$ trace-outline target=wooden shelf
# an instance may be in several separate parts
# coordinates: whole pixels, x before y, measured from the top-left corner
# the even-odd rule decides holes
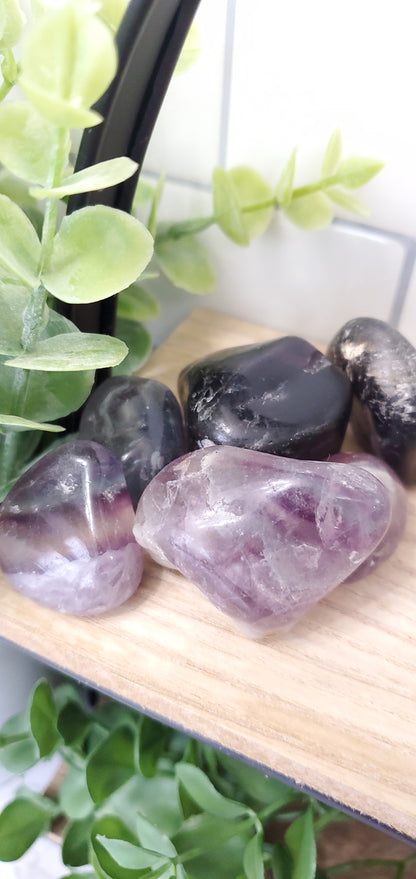
[[[406,534],[393,558],[368,579],[337,588],[288,633],[252,642],[206,600],[198,589],[179,575],[148,562],[143,583],[135,596],[118,610],[94,619],[75,619],[46,609],[15,593],[4,580],[0,584],[0,636],[100,689],[260,764],[416,839],[416,490],[409,491],[409,516]],[[201,309],[184,322],[146,365],[145,373],[174,387],[180,366],[218,348],[272,338],[277,333]]]

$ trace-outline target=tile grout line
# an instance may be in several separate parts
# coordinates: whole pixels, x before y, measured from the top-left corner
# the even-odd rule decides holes
[[[218,161],[219,165],[225,167],[227,162],[231,97],[234,45],[236,10],[236,0],[228,0],[227,4],[224,49],[222,93],[219,133],[218,156]]]

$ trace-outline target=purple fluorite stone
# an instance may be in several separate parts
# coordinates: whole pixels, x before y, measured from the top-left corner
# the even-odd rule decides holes
[[[189,448],[193,449],[211,444],[238,446],[290,457],[313,460],[326,458],[340,450],[350,414],[352,395],[351,384],[341,370],[334,366],[319,350],[300,337],[284,337],[270,342],[228,349],[211,355],[185,368],[179,376],[179,392],[183,404],[189,440]]]
[[[342,368],[352,383],[354,395],[351,424],[359,443],[366,450],[384,459],[405,482],[416,483],[416,350],[403,335],[384,321],[372,318],[357,318],[348,322],[340,329],[329,346],[328,355],[334,364]]]
[[[92,393],[82,413],[79,429],[79,437],[101,443],[112,451],[121,462],[127,485],[134,507],[147,484],[167,463],[183,454],[186,450],[182,412],[176,398],[167,386],[157,381],[136,376],[121,376],[107,379]]]
[[[310,607],[358,568],[382,540],[390,524],[391,504],[388,492],[379,480],[362,468],[343,464],[298,461],[249,450],[224,446],[195,451],[168,465],[146,488],[138,505],[134,532],[137,540],[159,564],[176,568],[199,587],[216,606],[234,618],[249,633],[256,636],[290,625]]]
[[[12,585],[23,594],[59,611],[80,615],[97,614],[119,605],[134,593],[140,582],[143,566],[143,555],[133,536],[134,512],[119,462],[110,451],[93,442],[77,441],[65,444],[47,453],[26,472],[13,487],[0,507],[0,566]]]
[[[389,495],[392,509],[391,522],[383,538],[372,554],[359,566],[355,572],[348,577],[346,581],[354,581],[370,574],[378,568],[395,550],[404,532],[407,516],[407,494],[402,483],[392,469],[382,460],[372,455],[364,453],[346,452],[332,456],[329,460],[335,463],[348,464],[363,468],[371,473],[382,482]]]

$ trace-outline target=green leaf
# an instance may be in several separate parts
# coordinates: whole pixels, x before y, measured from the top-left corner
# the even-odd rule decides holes
[[[321,192],[311,194],[297,198],[293,198],[291,202],[287,207],[283,209],[286,217],[293,223],[301,228],[309,230],[316,230],[327,226],[332,220],[333,214],[329,199]]]
[[[121,867],[129,870],[142,871],[160,866],[164,860],[161,856],[145,850],[139,846],[124,840],[118,839],[112,839],[98,834],[96,838],[98,842],[102,845],[111,856],[114,861]],[[118,871],[109,874],[116,879]]]
[[[40,242],[32,225],[23,211],[6,196],[0,194],[0,277],[4,279],[10,276],[16,278],[27,286],[33,288],[37,283],[37,269],[40,256]]]
[[[55,432],[55,433],[64,431],[63,427],[45,422],[38,422],[12,415],[0,414],[0,425],[10,428],[17,431],[38,430],[49,432]]]
[[[158,208],[162,197],[165,181],[165,177],[162,175],[158,180],[156,186],[154,187],[150,213],[148,221],[148,228],[150,233],[154,238],[156,229],[156,220]]]
[[[292,152],[290,157],[283,170],[276,188],[276,197],[278,202],[281,207],[286,207],[290,204],[292,197],[294,179],[296,164],[297,149],[295,148]]]
[[[141,178],[139,178],[134,197],[133,204],[133,209],[153,199],[154,191],[154,186],[149,183]]]
[[[115,35],[117,31],[128,5],[128,0],[100,0],[99,8],[97,14],[111,31]]]
[[[244,209],[266,202],[273,201],[273,194],[271,188],[261,175],[250,167],[238,166],[228,172],[233,185],[242,214],[242,220],[250,241],[262,234],[269,225],[273,215],[274,203],[262,209],[245,211]]]
[[[0,49],[5,48],[10,48],[16,45],[20,40],[23,28],[25,22],[25,18],[17,0],[2,0],[0,7]]]
[[[192,879],[212,879],[217,876],[223,879],[234,879],[240,875],[245,849],[251,834],[245,822],[232,822],[206,814],[193,815],[185,822],[177,834],[173,836],[172,841],[180,854],[199,849],[202,854],[187,862],[187,869]]]
[[[12,738],[8,741],[0,735],[0,764],[8,771],[15,774],[19,774],[23,773],[36,764],[39,760],[39,751],[36,742],[29,732],[18,737],[13,742]]]
[[[349,188],[354,189],[360,187],[368,182],[383,169],[384,163],[374,159],[362,157],[352,157],[341,162],[338,168],[334,182],[339,183]]]
[[[117,317],[134,321],[151,320],[156,318],[160,311],[160,306],[156,299],[142,287],[133,283],[130,287],[118,294],[117,305]],[[1,328],[0,330],[0,342],[1,340]]]
[[[83,208],[65,217],[55,238],[50,266],[43,279],[46,288],[57,298],[69,303],[85,303],[99,301],[117,293],[129,286],[144,270],[152,255],[153,243],[150,233],[140,222],[123,211],[102,205],[97,205]]]
[[[116,847],[119,842],[125,842],[131,844],[134,848],[138,848],[138,840],[134,833],[115,815],[109,814],[101,817],[95,822],[91,831],[91,838],[92,846],[100,868],[105,872],[105,876],[115,877],[113,879],[137,879],[141,875],[138,871],[123,867],[119,862],[120,850],[114,847],[113,853],[109,851],[110,840],[114,840]],[[153,863],[159,861],[161,857],[152,855]]]
[[[49,8],[35,21],[22,46],[20,84],[40,114],[56,125],[64,127],[87,127],[99,123],[102,117],[89,109],[105,91],[116,73],[117,59],[113,39],[105,25],[79,5],[69,3],[57,9]],[[45,49],[47,45],[48,51],[47,63],[45,63]]]
[[[69,819],[76,821],[83,820],[90,814],[94,807],[94,805],[89,793],[86,781],[85,767],[72,767],[65,776],[59,790],[59,804],[61,809]]]
[[[194,294],[200,295],[208,293],[215,286],[216,280],[211,264],[204,248],[200,241],[191,234],[177,239],[155,240],[155,254],[162,271],[174,285]]]
[[[312,811],[309,806],[303,815],[302,815],[293,822],[285,833],[285,842],[291,854],[293,865],[292,879],[314,879],[316,870],[316,844],[313,823]]]
[[[336,128],[331,135],[325,153],[322,164],[321,173],[324,178],[333,175],[338,167],[341,156],[342,148],[342,139],[340,129]]]
[[[91,830],[94,820],[93,815],[89,817],[69,823],[64,836],[62,844],[62,858],[65,865],[69,867],[78,867],[83,866],[89,863],[89,856],[91,841]]]
[[[38,745],[40,757],[46,757],[53,753],[57,745],[60,740],[60,736],[56,727],[57,713],[50,685],[46,680],[41,680],[36,686],[31,696],[30,713],[30,722],[32,734]]]
[[[247,796],[260,803],[269,805],[274,804],[277,809],[294,799],[294,791],[289,787],[277,779],[266,775],[262,771],[239,760],[222,753],[217,754],[220,763],[226,770],[228,775],[239,784]]]
[[[201,809],[215,816],[230,820],[240,817],[247,813],[248,809],[246,805],[232,801],[223,796],[217,791],[203,771],[197,767],[185,763],[181,763],[176,765],[176,773],[178,780],[183,786],[187,792],[195,801]]]
[[[150,335],[146,329],[140,323],[122,318],[117,318],[116,325],[116,335],[127,345],[129,353],[125,359],[111,371],[113,375],[128,375],[138,370],[147,359],[151,351],[152,345],[152,340]]]
[[[249,235],[245,225],[237,191],[230,174],[220,167],[214,169],[212,177],[212,187],[215,216],[218,224],[226,236],[230,238],[233,242],[242,246],[247,246],[250,241]]]
[[[37,112],[27,101],[11,101],[0,105],[0,160],[10,172],[31,182],[44,184],[48,181],[52,161],[51,154],[55,139],[55,128],[40,116]]]
[[[174,75],[181,75],[189,70],[195,63],[201,51],[200,34],[198,23],[194,21],[191,25],[186,38],[174,71]]]
[[[243,861],[244,869],[247,879],[264,879],[263,846],[263,833],[256,833],[248,842],[244,853],[244,857]]]
[[[128,352],[127,346],[120,339],[99,334],[81,333],[75,333],[71,332],[40,341],[33,348],[6,362],[6,366],[41,371],[52,371],[69,372],[115,366],[125,358]]]
[[[102,803],[112,793],[124,784],[127,780],[133,776],[136,770],[134,758],[135,750],[135,734],[129,726],[123,726],[111,732],[108,736],[93,752],[87,764],[87,782],[90,795],[95,803]]]
[[[158,854],[163,855],[169,858],[173,858],[177,856],[177,852],[173,844],[166,834],[162,833],[155,825],[150,822],[142,815],[138,814],[135,822],[136,826],[136,830],[141,846],[145,849]]]
[[[165,751],[167,742],[170,738],[171,732],[167,727],[149,717],[144,715],[141,720],[139,731],[138,750],[138,760],[141,773],[146,777],[150,778],[156,774],[158,761]]]
[[[49,826],[52,811],[25,797],[21,797],[16,799],[7,806],[0,815],[0,860],[9,862],[20,858],[30,847],[33,843]]]
[[[23,318],[24,312],[29,302],[29,292],[27,289],[18,287],[0,287],[0,309],[1,313],[0,332],[0,354],[9,355],[20,353],[22,349],[21,342]]]
[[[92,719],[79,702],[71,700],[65,703],[59,712],[57,720],[57,728],[64,741],[65,745],[71,747],[82,743],[91,725]]]
[[[278,843],[273,847],[272,854],[272,869],[273,879],[292,879],[292,860],[288,850],[282,843]]]
[[[327,195],[332,201],[348,211],[350,211],[361,216],[368,216],[370,212],[366,205],[362,203],[359,199],[355,197],[350,193],[338,188],[333,187],[326,190]]]
[[[60,198],[74,194],[100,190],[120,183],[132,176],[138,168],[137,163],[126,157],[119,157],[102,162],[75,173],[68,177],[64,178],[59,186],[54,188],[31,188],[30,193],[36,199],[52,198]],[[1,139],[0,141],[0,160],[1,158]]]
[[[136,773],[126,784],[112,795],[111,806],[119,815],[134,815],[139,811],[153,824],[169,836],[177,832],[183,821],[183,815],[179,800],[177,783],[174,778],[158,774],[152,778],[145,778]]]

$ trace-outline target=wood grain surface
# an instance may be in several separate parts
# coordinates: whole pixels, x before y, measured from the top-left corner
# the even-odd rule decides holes
[[[393,557],[368,579],[338,587],[289,632],[252,642],[205,599],[196,587],[177,574],[148,561],[143,582],[135,596],[119,609],[94,619],[76,619],[49,610],[15,593],[3,579],[0,583],[0,636],[22,647],[72,675],[189,731],[216,743],[414,838],[416,834],[416,544],[416,490],[409,491],[408,531]],[[144,373],[175,387],[179,368],[208,352],[228,346],[269,339],[278,332],[238,321],[207,310],[199,310],[183,323],[146,364]]]

